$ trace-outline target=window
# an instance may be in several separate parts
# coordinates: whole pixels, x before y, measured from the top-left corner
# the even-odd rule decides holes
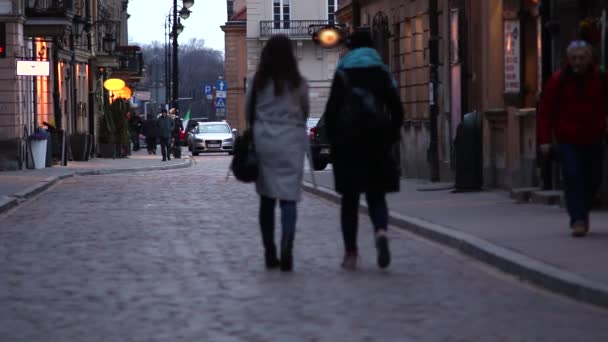
[[[275,29],[285,28],[286,29],[290,28],[290,0],[274,0],[273,11],[273,17]]]
[[[228,125],[220,124],[213,124],[211,125],[202,125],[198,126],[197,132],[200,133],[204,134],[223,133],[231,133],[231,131]]]
[[[328,4],[328,20],[330,23],[331,24],[335,23],[336,19],[335,13],[337,12],[338,8],[338,0],[327,0]]]

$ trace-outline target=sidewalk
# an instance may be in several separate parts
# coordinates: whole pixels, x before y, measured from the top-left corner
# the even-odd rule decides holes
[[[605,265],[608,258],[608,211],[593,212],[591,218],[592,227],[589,235],[581,239],[572,239],[568,225],[568,218],[563,207],[534,204],[516,204],[506,191],[489,191],[474,193],[453,193],[440,185],[435,185],[419,180],[402,180],[401,193],[388,195],[392,224],[457,249],[481,261],[542,287],[574,298],[608,308],[608,270]],[[305,173],[306,186],[307,190],[335,201],[337,197],[333,190],[333,173],[328,170],[314,173],[318,189],[312,187],[310,173]]]
[[[159,170],[167,170],[191,166],[191,159],[184,153],[181,159],[173,159],[163,163],[161,155],[148,155],[145,150],[141,150],[124,159],[94,159],[84,162],[68,162],[68,166],[58,166],[37,170],[6,171],[0,172],[0,213],[19,204],[19,202],[40,192],[51,186],[61,179],[77,175],[90,175]]]

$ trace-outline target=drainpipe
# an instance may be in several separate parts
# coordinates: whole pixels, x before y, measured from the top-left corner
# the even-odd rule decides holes
[[[437,96],[437,92],[439,77],[438,78],[439,58],[439,39],[438,0],[429,0],[429,15],[430,37],[429,43],[430,73],[430,82],[429,86],[430,96],[430,142],[427,154],[427,158],[430,165],[430,180],[433,182],[439,182],[440,178],[438,144],[438,127],[439,105]]]
[[[352,0],[352,6],[353,16],[352,21],[353,25],[353,29],[359,28],[361,25],[361,9],[360,0]]]

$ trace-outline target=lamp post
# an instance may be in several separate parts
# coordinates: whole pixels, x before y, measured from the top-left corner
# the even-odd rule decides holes
[[[179,87],[178,80],[179,82],[178,53],[178,35],[183,31],[184,27],[178,19],[178,15],[185,20],[185,19],[189,18],[191,11],[188,9],[194,5],[194,0],[182,0],[183,7],[179,9],[177,4],[177,0],[173,0],[173,23],[171,31],[171,34],[173,38],[172,45],[173,54],[172,67],[172,92],[171,96],[172,100],[172,107],[178,110]]]

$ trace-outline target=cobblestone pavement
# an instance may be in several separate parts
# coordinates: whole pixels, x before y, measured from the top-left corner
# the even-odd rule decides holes
[[[608,341],[608,312],[528,287],[454,252],[393,229],[391,233],[394,262],[388,271],[377,270],[369,220],[362,218],[360,236],[362,267],[356,272],[341,271],[339,264],[343,248],[338,228],[338,206],[306,194],[300,206],[294,274],[264,270],[257,222],[257,199],[251,186],[224,180],[229,159],[222,156],[202,156],[192,168],[170,171],[70,178],[0,218],[0,341],[553,341]]]

